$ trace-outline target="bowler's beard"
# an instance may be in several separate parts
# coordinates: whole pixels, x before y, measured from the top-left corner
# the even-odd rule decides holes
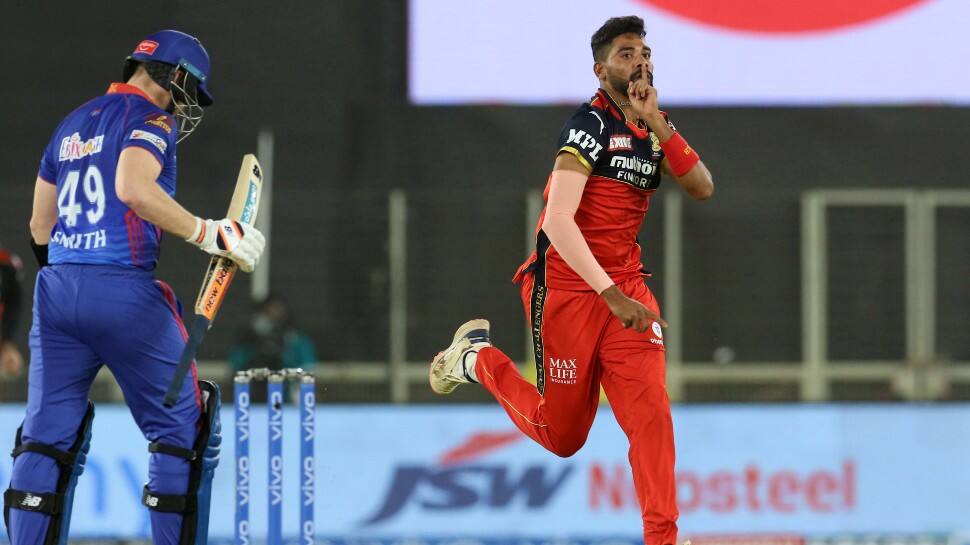
[[[608,71],[607,76],[607,80],[612,88],[621,95],[625,99],[629,99],[627,91],[630,83],[644,78],[645,77],[648,84],[652,86],[653,84],[653,78],[652,73],[644,69],[642,72],[635,72],[631,73],[630,77],[624,78],[612,73]]]
[[[628,78],[623,78],[608,72],[607,76],[607,80],[612,88],[621,95],[623,99],[628,99],[628,86],[631,80]]]

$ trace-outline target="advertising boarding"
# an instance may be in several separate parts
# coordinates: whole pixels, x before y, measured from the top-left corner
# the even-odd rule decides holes
[[[320,540],[360,543],[386,543],[406,539],[413,543],[443,543],[460,537],[463,543],[543,543],[573,539],[580,543],[636,543],[641,534],[639,508],[627,459],[627,441],[607,407],[600,410],[585,446],[576,456],[563,459],[547,452],[517,431],[499,407],[442,405],[414,407],[371,406],[319,407],[316,414],[315,531]],[[673,411],[677,438],[677,478],[682,531],[701,543],[734,543],[714,536],[784,536],[830,544],[839,536],[925,536],[926,541],[901,541],[897,543],[956,543],[957,536],[970,535],[970,405],[968,406],[679,406]],[[76,492],[72,530],[73,537],[146,538],[149,534],[148,512],[140,503],[149,455],[146,444],[123,406],[98,406],[88,464]],[[210,536],[217,541],[233,538],[234,495],[232,407],[223,410],[223,455],[214,483]],[[250,421],[252,537],[261,542],[267,529],[267,426],[265,409],[254,406]],[[284,534],[296,538],[301,500],[297,412],[294,407],[284,415]],[[0,448],[9,452],[23,409],[18,405],[0,406]],[[9,483],[10,458],[0,459],[0,484]]]
[[[590,36],[611,16],[639,15],[646,22],[646,43],[652,50],[655,83],[661,105],[777,105],[970,104],[970,72],[959,67],[970,47],[970,33],[966,32],[970,4],[964,0],[842,0],[782,1],[756,0],[529,0],[495,0],[471,2],[448,0],[409,0],[408,85],[410,100],[416,104],[578,104],[589,99],[597,87],[590,47]]]

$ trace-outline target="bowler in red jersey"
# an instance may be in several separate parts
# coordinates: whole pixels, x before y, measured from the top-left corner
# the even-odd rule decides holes
[[[535,386],[523,378],[511,360],[490,342],[489,323],[483,319],[470,320],[458,329],[451,345],[433,359],[429,373],[432,390],[445,395],[464,383],[480,383],[491,392],[520,430],[554,454],[567,458],[584,444],[596,413],[601,385],[630,444],[629,456],[641,511],[646,545],[676,545],[678,511],[674,471],[674,439],[669,399],[665,387],[665,350],[659,305],[646,284],[637,236],[663,173],[674,180],[689,196],[702,201],[711,197],[714,188],[711,174],[697,154],[659,108],[650,49],[644,42],[644,21],[637,16],[610,18],[592,37],[593,68],[600,87],[589,102],[579,107],[563,128],[544,196],[546,203],[536,231],[536,250],[514,275],[532,332],[537,374]]]

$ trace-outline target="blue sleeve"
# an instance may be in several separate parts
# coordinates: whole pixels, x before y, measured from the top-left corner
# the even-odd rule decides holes
[[[142,148],[150,152],[159,162],[164,167],[167,163],[169,158],[173,156],[175,151],[175,121],[171,115],[157,112],[133,111],[130,117],[123,136],[122,149],[134,146]]]

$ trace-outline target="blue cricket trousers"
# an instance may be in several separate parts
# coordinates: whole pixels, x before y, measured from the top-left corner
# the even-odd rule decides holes
[[[115,266],[58,264],[42,268],[36,280],[31,332],[28,399],[22,437],[24,442],[41,442],[67,451],[74,441],[86,408],[90,388],[101,366],[106,364],[120,386],[128,407],[145,438],[191,449],[196,437],[201,410],[201,398],[197,384],[195,363],[192,367],[193,380],[185,381],[177,406],[171,409],[163,407],[163,397],[170,383],[187,336],[180,317],[181,308],[170,287],[154,278],[150,271]],[[23,491],[54,492],[59,468],[52,458],[28,451],[15,458],[10,486]],[[162,494],[183,494],[187,492],[189,464],[185,459],[154,452],[150,456],[148,482],[151,491]],[[42,543],[47,530],[49,515],[11,509],[10,532],[13,545],[36,545]],[[178,545],[182,514],[150,512],[154,544]],[[99,441],[95,433],[91,442]]]

